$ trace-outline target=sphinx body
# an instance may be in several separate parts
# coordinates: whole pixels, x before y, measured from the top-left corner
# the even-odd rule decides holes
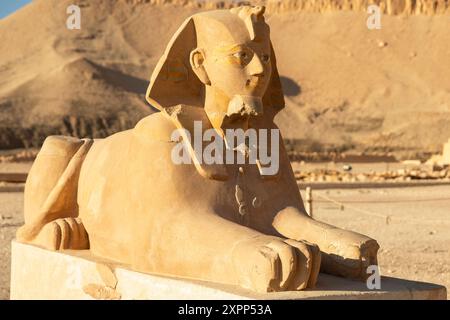
[[[92,253],[128,265],[135,270],[238,285],[261,292],[304,289],[315,285],[319,270],[347,277],[366,278],[366,266],[375,264],[378,245],[375,240],[313,220],[306,214],[292,170],[282,143],[279,148],[279,171],[273,176],[264,176],[259,165],[253,163],[237,164],[174,164],[172,157],[173,147],[179,142],[172,139],[172,134],[176,128],[192,131],[193,121],[200,121],[204,128],[212,128],[220,132],[226,128],[277,129],[272,118],[284,105],[275,61],[261,7],[242,7],[231,11],[222,10],[199,14],[188,19],[170,42],[165,54],[156,68],[146,98],[161,111],[143,119],[132,129],[98,140],[52,137],[47,139],[30,172],[25,191],[25,224],[17,233],[18,240],[43,246],[50,249],[90,249]],[[222,44],[228,39],[238,43],[218,50],[206,50],[222,34]],[[215,70],[210,59],[217,62],[224,50],[231,50],[222,69]],[[204,23],[215,23],[219,34],[201,35]],[[231,35],[230,24],[241,31]],[[188,151],[193,148],[185,141]],[[246,85],[238,86],[240,79]]]

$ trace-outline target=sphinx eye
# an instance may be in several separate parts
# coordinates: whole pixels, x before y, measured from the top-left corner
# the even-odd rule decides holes
[[[267,63],[268,61],[269,63],[270,58],[271,57],[267,54],[263,54],[261,58],[263,62]]]
[[[244,60],[248,58],[248,54],[247,53],[243,51],[240,51],[235,53],[234,52],[233,57],[243,60]]]
[[[235,52],[230,53],[229,58],[231,58],[231,63],[236,64],[242,67],[246,66],[252,59],[254,53],[252,51],[245,48],[240,48],[240,49],[235,51]]]

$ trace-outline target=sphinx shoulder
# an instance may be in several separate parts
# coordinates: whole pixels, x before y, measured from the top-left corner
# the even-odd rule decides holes
[[[171,138],[172,134],[176,129],[175,125],[168,115],[162,112],[157,112],[142,119],[138,122],[133,130],[134,135],[147,141],[172,142]]]

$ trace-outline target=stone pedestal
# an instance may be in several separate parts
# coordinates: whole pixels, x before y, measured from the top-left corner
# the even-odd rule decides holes
[[[170,299],[176,300],[187,299],[446,299],[446,289],[442,286],[387,277],[381,277],[381,290],[368,290],[364,282],[352,281],[327,275],[321,274],[316,289],[304,291],[257,294],[237,287],[220,285],[210,283],[139,273],[113,262],[93,257],[88,250],[74,251],[70,250],[55,252],[13,241],[12,245],[11,290],[11,299]]]

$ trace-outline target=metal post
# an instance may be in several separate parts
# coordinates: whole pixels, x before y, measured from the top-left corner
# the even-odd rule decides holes
[[[311,187],[307,187],[306,190],[306,210],[308,214],[312,219],[313,216],[313,204],[312,191]]]

